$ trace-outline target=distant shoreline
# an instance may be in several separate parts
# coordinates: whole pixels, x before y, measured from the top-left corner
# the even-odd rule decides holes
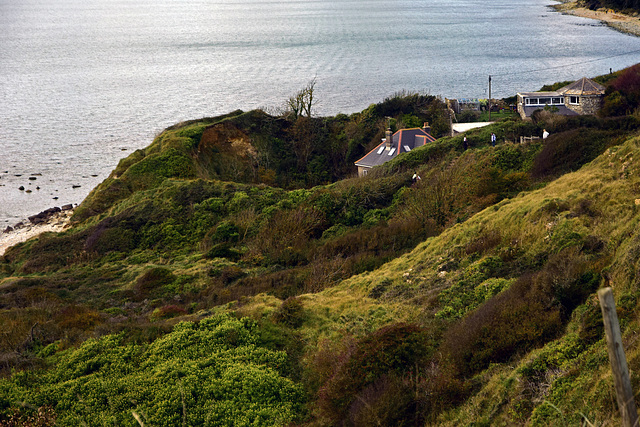
[[[552,6],[556,10],[564,14],[598,20],[610,27],[618,31],[636,36],[640,36],[640,17],[627,15],[609,10],[605,9],[591,10],[587,8],[579,6],[577,1],[561,1],[560,3]]]

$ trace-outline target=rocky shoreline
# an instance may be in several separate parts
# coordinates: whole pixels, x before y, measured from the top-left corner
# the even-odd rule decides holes
[[[8,248],[45,232],[59,232],[64,231],[68,227],[73,211],[73,206],[69,204],[61,207],[54,207],[41,212],[39,214],[31,216],[13,226],[6,227],[0,235],[0,256],[3,256],[5,252]]]
[[[640,16],[635,16],[627,15],[608,9],[603,8],[595,10],[591,10],[580,6],[578,1],[560,1],[562,2],[552,7],[561,13],[581,17],[598,20],[610,27],[624,33],[640,36]]]

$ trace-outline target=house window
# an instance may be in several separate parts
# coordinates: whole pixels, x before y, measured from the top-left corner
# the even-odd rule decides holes
[[[393,155],[396,149],[395,147],[393,148],[389,151],[388,155],[391,156]]]
[[[381,146],[377,152],[378,155],[382,154],[383,150],[384,152],[385,146],[386,145],[381,145]]]
[[[579,97],[577,96],[570,96],[570,100],[569,103],[574,105],[578,105],[579,103]]]
[[[412,151],[411,150],[411,149],[408,145],[404,145],[404,148],[406,152]]]
[[[561,105],[565,102],[564,101],[562,97],[545,97],[541,98],[526,98],[525,100],[525,104],[528,105]]]

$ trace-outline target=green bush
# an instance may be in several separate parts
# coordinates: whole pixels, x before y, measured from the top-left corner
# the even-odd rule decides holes
[[[195,210],[203,210],[216,213],[222,213],[224,208],[224,203],[222,199],[218,197],[212,197],[201,202],[195,205]]]
[[[238,226],[230,221],[226,220],[219,223],[213,236],[213,240],[221,242],[237,242],[240,236]]]
[[[142,160],[130,166],[120,179],[128,181],[134,190],[140,190],[158,186],[165,178],[195,178],[195,173],[193,163],[190,157],[175,148],[169,148],[159,153],[148,155]]]
[[[145,424],[160,426],[191,425],[214,426],[262,426],[285,425],[295,421],[300,416],[304,398],[301,387],[282,375],[287,363],[287,356],[282,352],[273,351],[257,345],[259,332],[255,324],[247,319],[236,319],[226,314],[201,320],[198,324],[185,321],[175,326],[172,332],[146,346],[124,343],[124,334],[107,336],[97,340],[88,340],[79,348],[58,353],[51,357],[53,368],[34,377],[28,372],[17,373],[9,379],[0,379],[0,410],[4,416],[13,413],[19,402],[27,402],[31,405],[54,408],[57,425],[137,425],[132,413],[137,414]]]
[[[206,252],[205,257],[210,259],[219,258],[226,258],[233,261],[237,261],[241,257],[241,253],[230,244],[228,243],[217,243]]]
[[[134,291],[138,299],[144,299],[151,295],[156,295],[162,292],[162,287],[166,286],[174,282],[176,278],[172,271],[164,267],[153,267],[148,269],[138,277],[135,284]]]
[[[300,299],[292,297],[285,300],[274,314],[274,320],[279,323],[289,326],[293,328],[297,328],[301,326],[304,320],[304,308]]]

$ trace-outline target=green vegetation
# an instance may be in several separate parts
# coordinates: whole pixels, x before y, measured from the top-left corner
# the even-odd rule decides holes
[[[488,111],[483,111],[478,117],[477,121],[480,122],[496,121],[505,119],[513,117],[517,112],[502,107],[500,110],[491,112],[491,118]]]
[[[23,401],[54,408],[59,425],[137,425],[136,417],[146,424],[162,426],[189,425],[229,426],[282,425],[294,420],[300,412],[303,396],[302,388],[285,377],[287,358],[286,353],[270,350],[261,345],[255,323],[248,319],[236,319],[224,314],[206,318],[197,323],[183,322],[176,325],[171,332],[148,345],[126,343],[124,333],[86,340],[79,348],[56,352],[56,343],[52,344],[41,351],[45,358],[48,353],[55,368],[42,375],[35,376],[27,370],[14,375],[11,382],[0,380],[0,387],[6,391],[0,399],[0,405],[6,407],[12,402]]]
[[[640,2],[637,0],[581,0],[580,3],[581,5],[590,9],[595,10],[601,8],[606,8],[615,10],[630,14],[632,15],[640,12]]]
[[[635,335],[640,323],[638,315],[640,151],[639,88],[636,84],[637,66],[610,77],[602,117],[557,117],[547,111],[528,122],[513,116],[467,133],[467,150],[460,137],[443,137],[372,170],[365,178],[352,178],[354,161],[379,141],[390,116],[393,126],[414,126],[428,120],[438,137],[448,133],[448,117],[437,98],[401,93],[352,116],[316,118],[303,114],[274,117],[258,110],[187,122],[166,129],[148,148],[130,154],[75,212],[72,227],[63,233],[42,235],[9,249],[0,261],[0,425],[345,425],[553,425],[619,422],[595,292],[606,280],[614,284],[634,388],[640,389],[640,352]],[[539,135],[544,127],[552,134],[546,139],[517,145],[520,136]],[[497,134],[499,145],[491,148],[490,133]],[[416,170],[422,179],[414,184],[410,178]]]

